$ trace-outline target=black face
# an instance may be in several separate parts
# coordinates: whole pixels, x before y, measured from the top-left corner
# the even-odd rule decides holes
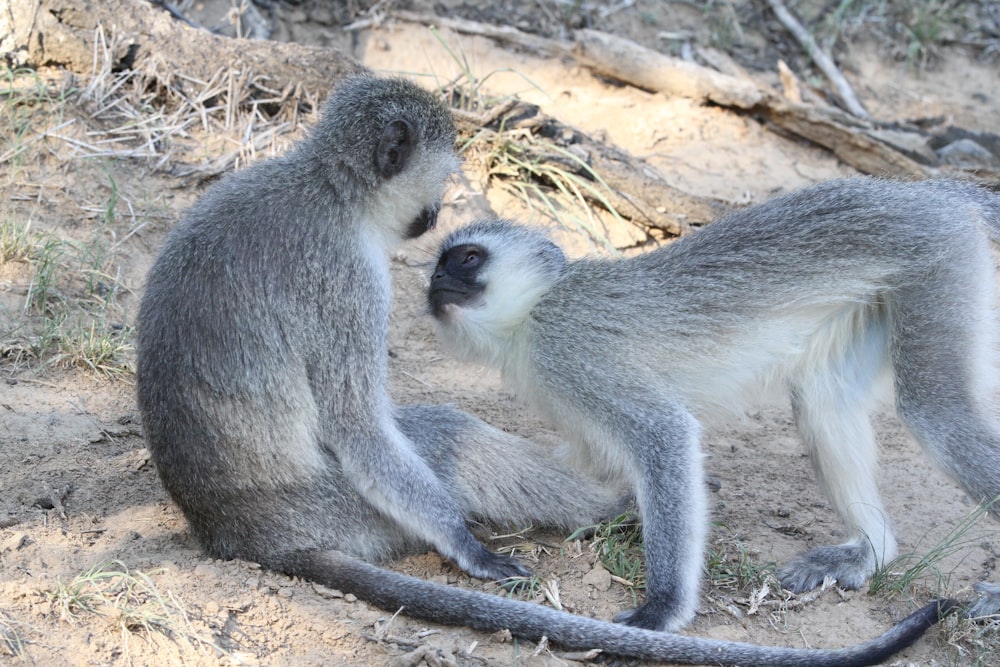
[[[442,316],[444,307],[450,304],[465,305],[479,296],[486,287],[477,282],[477,274],[488,259],[488,252],[480,246],[473,244],[465,244],[452,247],[442,253],[432,276],[428,292],[430,306],[435,317]]]
[[[418,216],[411,221],[404,232],[404,239],[414,239],[433,229],[436,224],[439,208],[436,206],[432,206],[423,209]]]

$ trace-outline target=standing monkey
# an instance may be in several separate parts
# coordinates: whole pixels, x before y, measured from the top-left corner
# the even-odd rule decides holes
[[[567,261],[560,249],[539,233],[504,221],[486,221],[455,232],[443,243],[428,297],[445,346],[460,357],[498,366],[518,396],[536,408],[576,445],[580,459],[601,474],[633,481],[642,518],[648,579],[646,602],[616,619],[637,627],[673,631],[691,621],[697,606],[707,519],[699,438],[701,421],[744,411],[772,388],[790,394],[795,420],[827,496],[852,533],[846,544],[820,547],[791,562],[780,574],[784,586],[796,592],[814,588],[828,575],[847,588],[858,588],[879,566],[896,556],[897,545],[876,487],[876,450],[869,418],[879,375],[893,376],[897,412],[926,451],[979,502],[1000,496],[1000,435],[986,405],[994,382],[994,273],[989,240],[1000,238],[1000,197],[970,185],[944,181],[903,184],[858,177],[821,184],[733,213],[666,247],[631,259]]]
[[[219,558],[241,558],[352,593],[387,610],[493,631],[503,629],[535,641],[544,636],[571,649],[599,648],[611,654],[694,664],[845,665],[875,664],[916,639],[937,618],[938,606],[930,605],[865,645],[837,651],[767,648],[650,632],[571,615],[531,604],[405,577],[369,563],[432,546],[474,576],[497,580],[527,572],[516,560],[487,551],[467,530],[466,519],[521,525],[532,523],[571,527],[593,522],[611,512],[618,500],[591,480],[565,469],[535,446],[449,407],[393,405],[387,390],[387,333],[390,301],[389,248],[432,227],[445,180],[455,168],[451,114],[432,94],[402,80],[359,76],[340,83],[309,136],[286,154],[226,177],[193,206],[168,239],[148,278],[138,321],[138,399],[148,445],[163,482],[206,551]]]

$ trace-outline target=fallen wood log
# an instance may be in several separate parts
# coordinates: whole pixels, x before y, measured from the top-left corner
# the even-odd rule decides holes
[[[656,228],[670,235],[680,236],[692,232],[696,226],[710,222],[724,212],[725,207],[717,201],[688,193],[675,187],[654,167],[622,150],[593,139],[585,133],[541,112],[536,105],[509,100],[479,114],[458,113],[459,129],[469,136],[474,134],[485,144],[496,143],[495,135],[501,133],[514,135],[530,133],[531,140],[512,139],[527,152],[526,159],[556,163],[560,170],[571,172],[580,178],[594,183],[593,189],[585,188],[583,194],[592,206],[613,210],[622,218],[644,228]],[[566,159],[571,153],[576,159]]]
[[[10,26],[10,32],[0,36],[0,49],[8,54],[9,61],[33,66],[62,65],[79,73],[91,72],[100,47],[107,48],[120,68],[156,70],[157,75],[176,82],[178,89],[206,86],[217,77],[220,69],[240,73],[234,80],[252,96],[277,98],[280,103],[322,99],[340,78],[365,68],[340,50],[295,44],[221,37],[177,22],[166,12],[139,0],[105,0],[100,2],[69,0],[20,0],[0,9],[0,26]],[[508,26],[484,26],[475,22],[394,12],[393,18],[446,26],[460,32],[480,34],[528,48],[577,58],[595,71],[643,88],[688,97],[758,116],[782,130],[825,147],[861,172],[911,178],[939,173],[938,166],[921,164],[894,147],[927,139],[914,133],[915,141],[907,142],[907,130],[894,129],[891,144],[883,140],[887,135],[873,123],[862,121],[830,107],[791,102],[743,77],[730,76],[696,64],[669,57],[626,40],[592,30],[577,31],[573,45],[526,34]],[[588,139],[585,149],[595,169],[615,193],[613,205],[634,221],[675,234],[685,234],[691,225],[711,221],[720,210],[716,203],[672,188],[654,168],[622,151]],[[981,180],[996,180],[996,169],[982,168],[975,172]]]
[[[769,97],[767,102],[752,110],[782,129],[809,140],[828,149],[844,162],[862,173],[899,178],[922,178],[934,175],[934,170],[924,166],[873,136],[877,129],[870,123],[858,123],[856,119],[836,109],[794,102],[776,97]]]
[[[196,81],[209,82],[221,67],[251,73],[248,81],[258,80],[271,89],[298,88],[313,96],[325,97],[338,79],[364,69],[355,59],[335,49],[259,40],[225,38],[175,21],[166,11],[137,0],[15,0],[0,9],[0,26],[6,23],[11,27],[7,35],[0,35],[0,53],[6,53],[9,61],[32,67],[59,65],[79,73],[91,72],[99,45],[97,36],[103,31],[115,62],[123,69],[152,68],[165,78],[178,71]]]
[[[154,71],[156,82],[190,99],[224,94],[241,102],[247,99],[296,105],[307,99],[312,104],[324,98],[338,79],[365,68],[341,51],[296,44],[222,37],[184,24],[162,10],[138,0],[108,0],[82,3],[75,0],[25,0],[12,4],[7,17],[0,8],[0,26],[5,18],[14,28],[1,44],[14,60],[33,67],[60,65],[83,75],[93,72],[97,60],[109,58],[118,70]],[[655,227],[675,236],[689,232],[691,225],[708,223],[722,210],[716,202],[674,189],[653,167],[625,152],[597,142],[553,118],[533,112],[530,121],[523,112],[527,104],[487,113],[480,117],[455,111],[458,124],[500,125],[507,117],[520,114],[523,125],[551,137],[562,137],[580,153],[609,188],[608,202],[620,215],[643,227]],[[195,170],[200,179],[231,169],[234,157],[226,154],[209,165],[199,165]],[[494,27],[490,34],[500,38],[510,30]],[[542,153],[538,159],[556,158]]]
[[[901,178],[920,178],[939,175],[955,175],[974,179],[987,184],[1000,184],[998,170],[992,166],[968,168],[945,163],[931,152],[909,148],[932,143],[933,137],[917,129],[893,127],[890,133],[876,120],[856,118],[833,107],[788,100],[776,92],[760,86],[748,78],[724,74],[710,68],[659,53],[628,40],[595,30],[578,30],[573,34],[574,42],[569,44],[528,34],[508,26],[496,27],[471,21],[404,12],[392,12],[394,19],[444,27],[460,33],[484,36],[535,51],[559,55],[570,54],[582,64],[600,74],[643,89],[717,105],[758,117],[784,133],[810,141],[834,153],[839,159],[863,173]],[[916,160],[910,155],[920,155],[923,160]]]
[[[713,103],[756,115],[789,132],[826,148],[846,163],[864,173],[909,178],[928,176],[931,171],[868,133],[876,130],[873,124],[851,116],[837,109],[787,100],[776,93],[759,87],[747,80],[722,74],[701,66],[664,55],[625,39],[591,30],[581,30],[576,32],[576,54],[584,63],[605,75],[645,89]]]
[[[595,30],[585,29],[574,32],[573,54],[582,63],[601,74],[630,84],[643,89],[739,109],[750,109],[762,104],[767,94],[751,81],[724,74],[698,64],[665,55],[626,39]]]
[[[688,193],[670,185],[664,175],[647,163],[639,161],[629,154],[614,147],[598,142],[589,141],[594,168],[617,195],[613,202],[621,215],[642,226],[657,228],[671,235],[682,236],[694,230],[696,226],[707,224],[727,210],[722,204],[714,200]]]

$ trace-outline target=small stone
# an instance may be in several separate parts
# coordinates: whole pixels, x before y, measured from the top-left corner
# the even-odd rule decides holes
[[[325,599],[340,599],[344,598],[344,594],[341,591],[324,586],[323,585],[314,583],[313,586],[314,591],[321,597]]]
[[[28,543],[29,539],[26,532],[15,532],[0,543],[0,553],[8,551],[15,551],[20,549]]]
[[[509,629],[504,629],[494,633],[490,635],[490,641],[497,643],[506,643],[512,641],[512,635]]]
[[[947,164],[959,166],[980,167],[988,167],[996,165],[1000,160],[984,147],[971,139],[963,138],[949,144],[938,150],[937,153],[941,160]]]
[[[593,587],[599,591],[606,591],[610,589],[612,582],[611,574],[601,565],[597,564],[592,570],[582,577],[582,583]]]
[[[219,574],[219,570],[213,565],[206,563],[199,563],[193,570],[194,575],[198,577],[213,579],[218,578]]]

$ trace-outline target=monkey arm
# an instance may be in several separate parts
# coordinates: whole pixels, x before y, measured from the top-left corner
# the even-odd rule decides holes
[[[631,404],[628,410],[613,415],[621,442],[613,445],[621,447],[631,463],[642,524],[647,576],[646,601],[637,608],[620,613],[614,620],[630,625],[655,630],[674,631],[688,624],[693,618],[697,607],[708,521],[698,421],[678,402],[658,400],[654,403],[634,395],[623,394]]]
[[[646,600],[640,607],[619,614],[615,621],[647,629],[675,631],[691,621],[697,608],[708,519],[700,442],[700,425],[683,403],[667,392],[633,382],[630,371],[587,373],[585,361],[578,366],[566,363],[541,369],[546,387],[574,386],[573,395],[549,396],[549,411],[561,431],[586,450],[586,457],[604,467],[606,473],[617,473],[633,482],[642,521],[647,575]],[[584,352],[575,358],[585,360],[587,356]]]
[[[380,429],[342,433],[342,438],[331,448],[336,450],[346,477],[359,492],[377,508],[398,523],[404,531],[418,536],[432,545],[443,555],[472,576],[490,580],[500,580],[515,576],[526,576],[530,572],[514,559],[488,550],[476,540],[469,530],[458,502],[449,494],[444,485],[428,464],[417,452],[413,444],[399,429],[392,414],[383,414],[372,423]]]

